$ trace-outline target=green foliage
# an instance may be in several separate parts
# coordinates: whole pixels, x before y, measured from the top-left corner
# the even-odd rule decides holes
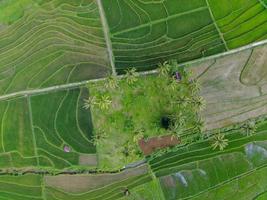
[[[113,75],[109,75],[106,80],[105,85],[106,88],[109,89],[116,89],[118,86],[118,80],[117,76]]]
[[[173,70],[178,65],[173,62],[165,62],[161,67],[165,74],[141,76],[139,78],[134,68],[129,69],[123,78],[118,80],[118,88],[111,90],[105,86],[108,80],[89,84],[90,98],[95,99],[95,106],[91,106],[94,128],[104,130],[108,136],[108,140],[102,141],[101,148],[98,148],[99,161],[100,167],[120,168],[128,163],[141,159],[139,153],[138,140],[142,138],[146,138],[163,135],[172,135],[181,139],[184,143],[189,143],[195,140],[195,137],[191,137],[186,131],[191,132],[191,129],[201,131],[202,124],[198,114],[201,105],[197,90],[192,91],[192,87],[198,82],[190,80],[190,74],[183,68],[178,69],[181,76],[181,80],[174,79],[172,76]],[[103,96],[110,97],[110,105],[108,109],[98,109],[98,98]],[[164,115],[170,118],[170,127],[166,129],[162,127],[161,120]],[[128,152],[129,148],[124,148],[126,144],[136,149],[131,151],[131,154],[126,154],[121,152]],[[91,101],[87,100],[86,104]],[[113,152],[112,157],[110,152]]]
[[[227,147],[228,143],[228,139],[226,139],[224,134],[220,133],[218,133],[214,135],[212,139],[212,143],[211,146],[212,146],[214,150],[218,148],[221,151],[225,149]]]
[[[137,80],[138,74],[136,71],[136,68],[131,68],[125,71],[126,82],[130,85],[135,83],[138,79]]]

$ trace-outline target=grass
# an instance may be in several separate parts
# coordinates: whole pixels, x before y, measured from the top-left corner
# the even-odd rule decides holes
[[[120,168],[130,162],[136,161],[142,158],[137,147],[138,135],[147,138],[157,136],[166,135],[175,134],[167,128],[162,126],[161,121],[163,117],[173,117],[179,119],[183,125],[179,125],[179,130],[194,129],[199,119],[197,106],[190,103],[177,103],[178,99],[187,98],[193,100],[197,94],[193,92],[194,83],[190,83],[186,72],[182,72],[182,80],[178,83],[169,77],[156,75],[140,77],[135,83],[129,84],[126,79],[119,79],[118,88],[112,89],[105,87],[106,81],[89,84],[89,92],[91,98],[99,98],[103,96],[109,97],[112,103],[108,109],[101,109],[97,106],[91,106],[93,123],[95,132],[105,132],[106,138],[99,140],[97,147],[100,168]],[[127,152],[125,155],[125,148]]]

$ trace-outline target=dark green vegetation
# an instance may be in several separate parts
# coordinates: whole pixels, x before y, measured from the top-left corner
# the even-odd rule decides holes
[[[164,70],[169,70],[170,65],[166,64],[161,67],[162,74],[158,75],[151,75],[139,77],[128,77],[117,80],[117,87],[112,89],[108,84],[109,79],[105,81],[89,84],[90,98],[93,123],[96,136],[102,134],[102,137],[98,138],[96,142],[98,152],[99,164],[100,168],[120,168],[128,163],[142,159],[142,155],[137,144],[140,139],[145,138],[149,138],[154,136],[171,135],[178,138],[184,142],[182,138],[186,132],[194,133],[200,130],[202,124],[198,114],[199,110],[202,105],[201,99],[198,95],[199,88],[197,82],[191,82],[188,73],[181,68],[180,73],[182,80],[177,80],[171,76],[172,72],[165,74]],[[107,107],[101,107],[99,102],[103,102],[103,99],[106,99],[108,103]]]
[[[197,199],[223,199],[235,195],[235,199],[246,199],[246,197],[254,197],[267,190],[267,183],[265,179],[267,159],[266,152],[267,128],[267,121],[265,116],[256,122],[256,128],[255,133],[247,134],[245,124],[220,130],[220,132],[225,134],[227,139],[229,139],[229,145],[222,151],[212,149],[210,139],[195,143],[183,148],[179,148],[160,157],[155,158],[150,161],[151,167],[156,176],[160,178],[161,185],[166,198],[168,200],[193,197]]]
[[[54,0],[37,1],[23,0],[2,0],[0,4],[0,79],[1,83],[0,88],[0,94],[5,94],[23,90],[41,88],[60,84],[76,82],[106,76],[110,71],[110,66],[100,18],[96,3],[92,0],[74,0],[70,1]]]
[[[241,0],[233,1],[225,0],[221,1],[215,0],[180,0],[152,1],[126,0],[116,1],[102,0],[109,25],[111,38],[115,59],[116,67],[120,73],[129,66],[133,66],[143,70],[156,66],[160,62],[171,59],[176,59],[180,62],[182,62],[221,52],[248,44],[255,41],[265,39],[267,32],[266,26],[267,18],[266,6],[258,0]]]
[[[2,168],[14,167],[18,168],[33,167],[52,167],[56,169],[66,168],[80,164],[80,156],[83,155],[83,159],[86,159],[86,154],[90,158],[96,151],[94,146],[90,140],[92,139],[92,127],[90,113],[82,108],[84,98],[88,98],[87,89],[77,89],[57,92],[5,101],[0,102],[1,116],[1,135],[0,139],[1,143],[0,164]],[[65,153],[63,149],[65,145],[71,148],[71,152]]]

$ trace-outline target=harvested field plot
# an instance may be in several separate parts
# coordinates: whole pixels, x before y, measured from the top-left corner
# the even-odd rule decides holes
[[[40,88],[106,76],[110,71],[110,66],[101,24],[98,8],[94,0],[86,0],[68,1],[54,0],[38,1],[40,4],[35,1],[8,1],[4,0],[3,5],[1,0],[0,7],[0,25],[2,24],[0,31],[0,94],[6,94],[22,90]],[[20,14],[13,19],[13,13]],[[10,14],[11,19],[7,18]]]
[[[71,90],[63,91],[40,95],[0,102],[1,116],[1,137],[0,167],[4,168],[11,167],[21,168],[38,166],[43,167],[52,167],[59,169],[69,167],[76,165],[87,166],[96,166],[97,162],[95,152],[95,147],[90,140],[92,137],[92,126],[90,113],[86,110],[82,108],[84,98],[88,98],[88,90],[83,88]]]
[[[57,189],[72,193],[83,193],[92,190],[101,188],[113,183],[116,182],[122,181],[126,179],[138,176],[147,174],[148,172],[148,167],[147,165],[143,165],[141,166],[133,169],[129,169],[119,173],[111,174],[79,175],[74,175],[76,176],[70,175],[48,176],[44,178],[46,186]]]
[[[57,176],[35,175],[30,174],[21,176],[10,176],[2,175],[0,178],[0,200],[51,200],[62,200],[66,199],[71,200],[118,200],[125,196],[125,191],[127,190],[136,194],[138,188],[139,193],[141,186],[157,189],[159,185],[156,185],[157,182],[152,181],[152,177],[147,172],[147,166],[142,166],[138,168],[115,174],[89,175],[67,175]],[[148,190],[146,194],[149,194]]]
[[[256,49],[248,50],[224,57],[196,64],[190,68],[198,79],[202,86],[201,95],[206,101],[206,109],[201,113],[206,122],[206,129],[212,129],[225,126],[267,113],[267,78],[266,74],[267,52],[267,45],[254,48]]]
[[[156,66],[159,62],[171,59],[176,59],[181,62],[224,51],[225,47],[217,31],[210,15],[209,8],[204,0],[193,0],[195,1],[181,0],[177,1],[173,0],[148,2],[135,0],[130,1],[126,0],[116,1],[102,0],[103,4],[110,29],[112,43],[115,59],[116,68],[120,71],[125,70],[126,67],[133,66],[143,70]]]
[[[60,190],[50,187],[46,187],[46,195],[47,199],[56,200],[65,200],[63,199],[73,200],[117,200],[125,196],[125,190],[127,189],[130,191],[139,185],[145,184],[146,183],[152,180],[151,176],[147,174],[143,175],[141,175],[124,179],[120,181],[114,182],[99,188],[93,190],[89,190],[82,192],[69,192]]]

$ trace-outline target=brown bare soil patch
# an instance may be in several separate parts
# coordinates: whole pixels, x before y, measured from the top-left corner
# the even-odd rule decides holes
[[[176,186],[176,185],[175,181],[172,176],[163,176],[165,177],[160,177],[160,181],[168,188],[172,188],[170,187],[175,188]]]
[[[45,176],[44,181],[45,179],[45,185],[51,187],[56,188],[62,190],[66,192],[76,193],[87,192],[93,189],[99,188],[107,185],[113,183],[121,181],[127,179],[131,177],[142,175],[147,173],[148,169],[147,165],[142,165],[142,166],[135,168],[129,169],[119,173],[113,174],[106,174],[84,175],[67,175],[49,176]]]
[[[201,85],[201,90],[200,95],[206,100],[206,109],[201,111],[201,115],[205,122],[205,129],[210,130],[242,122],[250,118],[254,118],[267,113],[267,70],[266,66],[267,60],[266,58],[267,54],[267,45],[266,45],[252,49],[248,49],[244,51],[218,58],[212,60],[214,61],[207,60],[200,63],[196,63],[188,68],[194,73],[194,77],[196,77]]]
[[[180,141],[175,137],[170,136],[172,135],[167,135],[169,136],[154,137],[147,139],[149,140],[142,139],[138,142],[140,147],[144,154],[145,155],[149,155],[155,151],[156,150],[172,146],[174,146],[180,143]]]
[[[91,154],[81,154],[79,157],[79,165],[88,166],[97,166],[97,156],[94,154],[89,155]]]

